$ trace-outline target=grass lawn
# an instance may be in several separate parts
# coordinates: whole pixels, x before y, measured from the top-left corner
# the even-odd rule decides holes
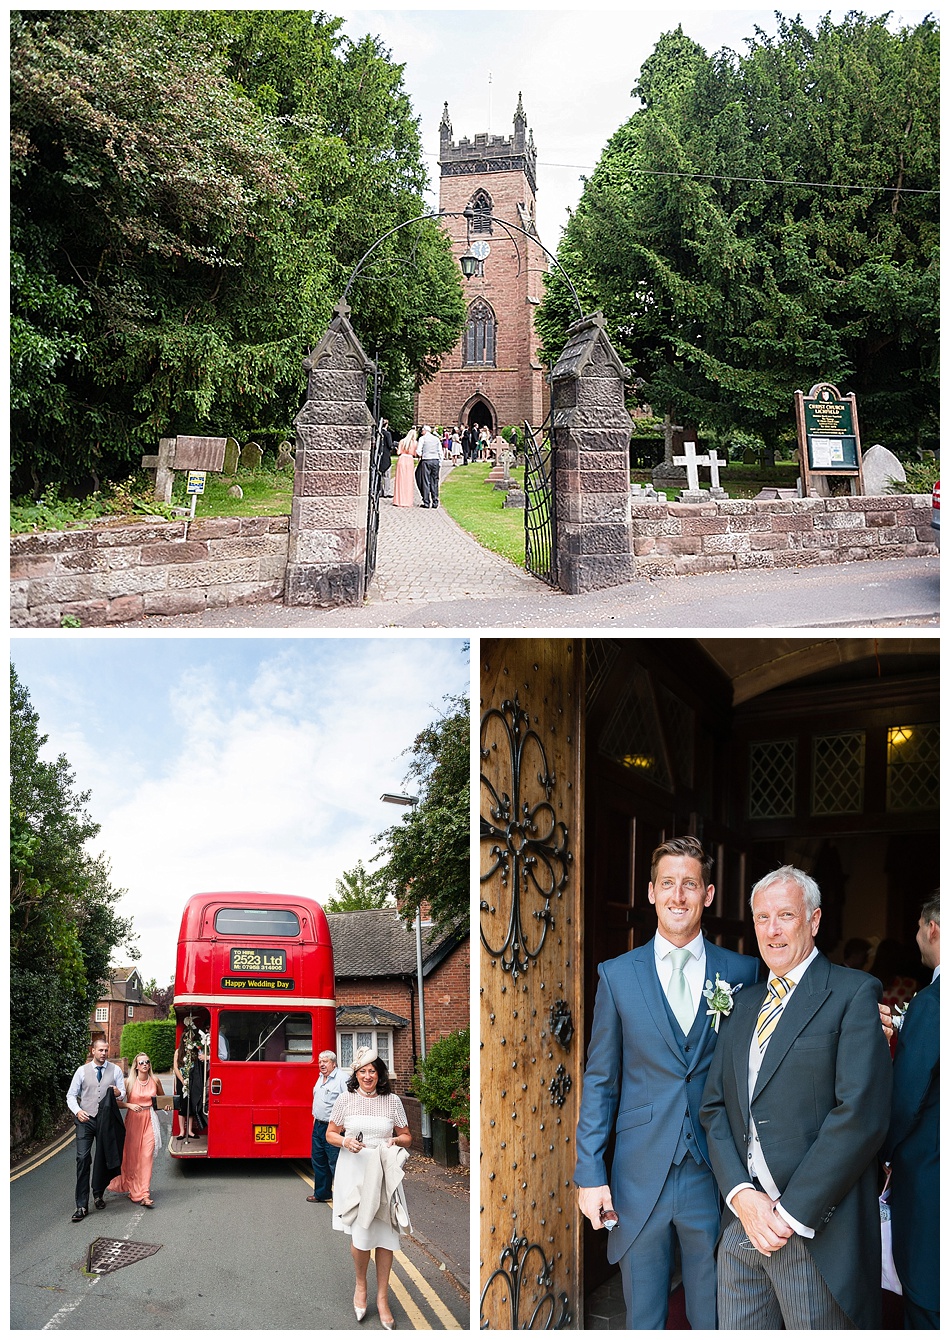
[[[523,569],[525,557],[524,509],[503,507],[505,494],[484,482],[492,465],[477,462],[466,466],[459,466],[452,470],[440,487],[440,499],[447,513],[484,547],[505,557]],[[523,483],[523,467],[514,467],[511,473],[521,487]]]
[[[261,469],[254,472],[239,469],[236,477],[228,478],[212,473],[207,474],[205,492],[197,497],[196,518],[206,519],[226,517],[277,516],[291,514],[294,473],[291,468],[284,471]],[[190,506],[190,498],[186,492],[187,475],[181,472],[176,477],[172,502],[176,506]],[[243,499],[229,498],[228,489],[236,483],[243,489]]]

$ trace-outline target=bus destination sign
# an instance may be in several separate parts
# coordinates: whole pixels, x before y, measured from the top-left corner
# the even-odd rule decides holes
[[[229,975],[221,978],[221,988],[227,990],[245,991],[252,990],[265,990],[271,992],[292,992],[295,987],[295,980],[290,978],[276,979],[268,977],[241,976]]]
[[[230,952],[230,968],[232,972],[243,972],[260,974],[267,973],[285,973],[287,969],[287,955],[284,949],[273,949],[261,950],[250,948],[241,948],[231,947]]]

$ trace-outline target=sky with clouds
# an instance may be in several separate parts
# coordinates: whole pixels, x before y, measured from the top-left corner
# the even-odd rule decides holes
[[[49,740],[44,756],[65,754],[75,773],[77,790],[90,790],[89,812],[102,829],[90,847],[111,860],[113,886],[127,890],[119,910],[134,919],[142,955],[138,965],[143,977],[166,985],[173,977],[178,929],[184,902],[195,891],[256,890],[302,893],[322,901],[334,895],[336,877],[374,855],[373,835],[399,821],[400,811],[378,799],[384,791],[402,793],[410,760],[405,752],[418,732],[442,712],[446,694],[469,693],[469,665],[462,638],[325,638],[163,637],[64,638],[12,637],[11,658]]]
[[[716,5],[707,0],[682,0],[671,8],[624,4],[581,11],[546,7],[515,9],[489,4],[474,10],[411,6],[364,11],[327,5],[327,11],[344,17],[344,33],[355,40],[367,33],[379,36],[396,63],[405,65],[404,84],[418,116],[433,190],[429,203],[437,209],[439,130],[443,104],[448,101],[454,140],[486,132],[509,136],[520,91],[538,152],[537,224],[543,245],[556,252],[561,230],[582,192],[582,177],[591,173],[608,138],[639,108],[639,101],[631,97],[641,64],[649,56],[660,36],[682,24],[684,31],[710,53],[726,47],[741,53],[758,25],[771,35],[776,31],[774,11],[801,18],[812,30],[825,12],[838,22],[854,7],[875,15],[891,10],[891,27],[916,24],[939,7],[902,4],[871,6],[767,3],[753,6]]]

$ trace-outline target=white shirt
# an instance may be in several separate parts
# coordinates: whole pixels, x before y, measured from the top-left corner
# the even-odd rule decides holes
[[[688,949],[690,956],[685,963],[683,970],[693,1006],[694,1017],[700,1006],[706,978],[706,968],[705,940],[701,930],[688,945],[681,947]],[[657,930],[654,939],[654,949],[657,975],[664,993],[668,998],[673,969],[672,963],[668,956],[673,949],[680,948],[670,942]]]
[[[751,1176],[755,1177],[772,1200],[779,1201],[780,1192],[770,1172],[763,1153],[754,1121],[750,1115],[750,1138],[747,1164]],[[769,980],[780,974],[791,984],[780,1005],[779,1019],[806,970],[818,954],[817,948],[813,947],[811,954],[795,967],[781,974],[770,971]],[[763,1059],[771,1038],[766,1043],[764,1048],[760,1049],[757,1035],[754,1029],[749,1051],[748,1082],[750,1105]],[[778,1203],[775,1208],[798,1235],[808,1238],[815,1237],[815,1230],[799,1222]],[[726,1204],[732,1209],[731,1199],[741,1188],[752,1187],[753,1183],[741,1183],[732,1189],[726,1199]]]

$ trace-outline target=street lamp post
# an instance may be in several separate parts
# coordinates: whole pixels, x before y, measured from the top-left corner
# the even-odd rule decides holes
[[[424,1062],[426,1055],[424,997],[421,908],[417,906],[415,926],[417,973],[417,992],[419,1016],[420,1054]],[[432,1140],[430,1115],[425,1105],[420,1103],[423,1150],[424,1157],[432,1157]],[[383,802],[395,804],[405,807],[412,807],[418,803],[418,797],[414,797],[385,793],[380,798]]]

